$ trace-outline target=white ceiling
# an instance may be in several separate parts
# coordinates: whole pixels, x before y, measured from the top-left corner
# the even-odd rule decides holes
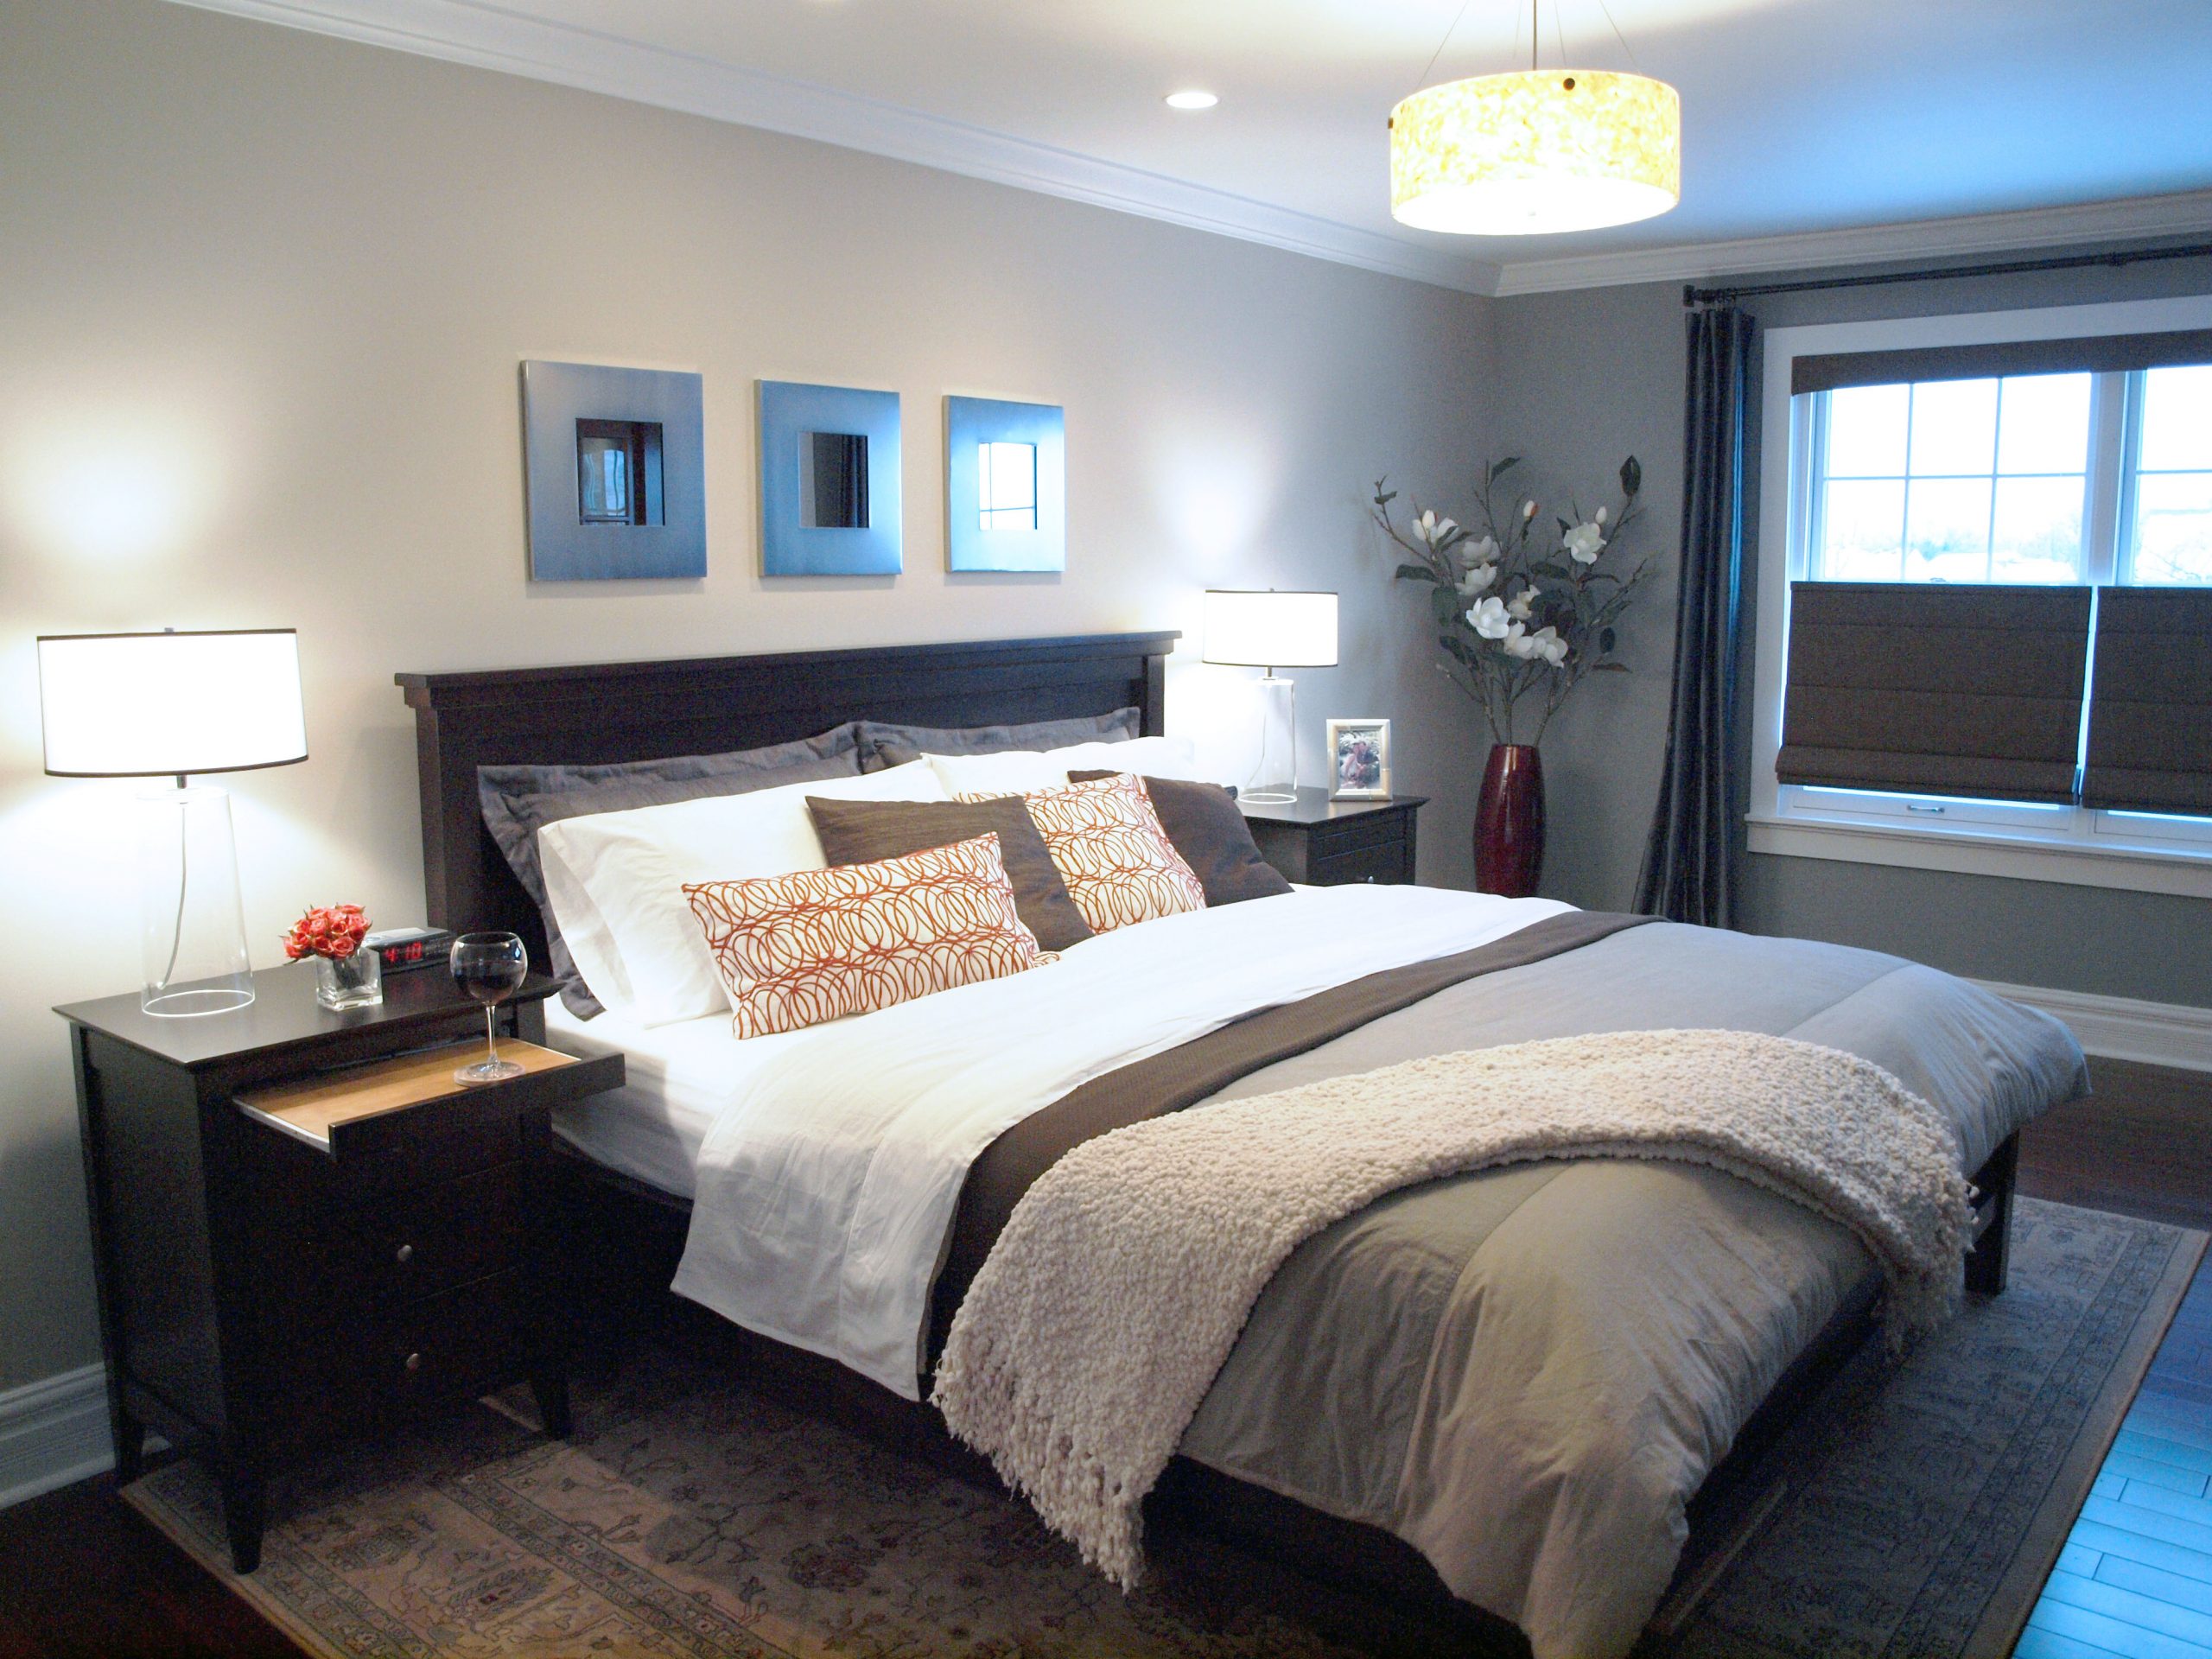
[[[186,2],[550,79],[888,153],[1485,292],[2054,242],[2089,235],[2212,228],[2212,137],[2200,91],[2212,78],[2212,0],[1541,0],[1542,61],[1643,70],[1677,85],[1684,110],[1683,200],[1673,213],[1637,226],[1552,238],[1458,238],[1399,228],[1387,213],[1385,118],[1451,31],[1429,81],[1526,64],[1529,14],[1507,0],[189,0]],[[1218,92],[1219,107],[1194,115],[1166,109],[1163,94],[1192,85]],[[1962,218],[1943,230],[1869,230]]]

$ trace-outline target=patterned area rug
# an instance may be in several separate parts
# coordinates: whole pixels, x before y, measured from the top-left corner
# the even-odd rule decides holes
[[[288,1476],[276,1485],[263,1567],[235,1587],[310,1651],[321,1656],[849,1655],[866,1659],[997,1659],[1001,1656],[1308,1656],[1419,1650],[1430,1638],[1383,1609],[1185,1535],[1157,1541],[1147,1588],[1126,1599],[1088,1570],[1019,1503],[759,1397],[723,1371],[654,1351],[608,1386],[579,1389],[575,1440],[549,1443],[529,1431],[507,1401]],[[1867,1356],[1837,1378],[1786,1452],[1762,1526],[1669,1636],[1649,1643],[1670,1659],[1974,1656],[2008,1652],[2205,1244],[2203,1234],[2023,1200],[2009,1294],[1967,1309],[1897,1367]],[[126,1491],[130,1501],[214,1571],[229,1575],[213,1485],[195,1462],[157,1469]]]

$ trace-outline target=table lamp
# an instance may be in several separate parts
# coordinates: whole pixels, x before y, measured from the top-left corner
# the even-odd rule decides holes
[[[1332,592],[1208,590],[1205,596],[1203,661],[1210,664],[1263,667],[1267,671],[1256,684],[1261,701],[1262,729],[1258,763],[1242,798],[1254,804],[1287,804],[1297,799],[1294,682],[1274,673],[1277,667],[1328,667],[1338,663],[1338,594]]]
[[[58,777],[170,777],[175,785],[141,791],[141,879],[144,1012],[164,1018],[217,1014],[245,1007],[255,1000],[244,925],[229,795],[219,788],[188,784],[190,775],[289,765],[308,758],[295,629],[265,629],[43,636],[37,639],[45,772]]]

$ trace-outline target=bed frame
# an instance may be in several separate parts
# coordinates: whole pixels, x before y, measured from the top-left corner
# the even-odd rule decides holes
[[[479,806],[475,768],[485,765],[620,762],[751,747],[802,738],[857,718],[950,727],[1098,715],[1136,706],[1145,735],[1163,731],[1165,663],[1179,634],[1156,632],[652,662],[395,676],[416,715],[427,918],[435,926],[515,931],[545,960],[541,920],[485,828]],[[602,1362],[616,1360],[645,1328],[739,1354],[756,1383],[800,1410],[840,1421],[980,1481],[996,1484],[987,1463],[952,1440],[933,1408],[907,1401],[834,1363],[738,1330],[667,1291],[688,1226],[690,1204],[563,1151],[553,1188],[562,1217],[575,1341]],[[1411,1645],[1427,1646],[1439,1636],[1477,1653],[1527,1654],[1518,1630],[1454,1598],[1412,1547],[1378,1529],[1330,1516],[1177,1458],[1147,1509],[1155,1519],[1227,1539],[1360,1595],[1360,1636],[1412,1624]],[[1853,1298],[1780,1382],[1692,1504],[1692,1541],[1658,1626],[1681,1622],[1779,1497],[1802,1406],[1844,1366],[1860,1357],[1874,1326],[1872,1290]],[[1967,1268],[1969,1289],[2003,1290],[2017,1141],[2007,1141],[1979,1175],[1978,1243]]]

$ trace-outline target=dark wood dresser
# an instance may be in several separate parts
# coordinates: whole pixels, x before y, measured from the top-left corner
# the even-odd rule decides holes
[[[551,1106],[621,1084],[621,1057],[581,1060],[542,1047],[548,980],[532,979],[501,1011],[502,1052],[529,1068],[518,1078],[464,1088],[451,1074],[485,1049],[483,1012],[436,969],[388,976],[382,1006],[334,1014],[315,1003],[311,971],[301,966],[256,974],[257,1001],[237,1013],[178,1020],[143,1015],[135,994],[58,1008],[71,1027],[118,1475],[127,1481],[140,1471],[147,1429],[212,1462],[220,1484],[233,1563],[243,1573],[258,1565],[268,1473],[277,1459],[528,1379],[550,1433],[568,1429],[566,1364],[553,1296],[555,1256],[542,1190]]]
[[[1299,788],[1295,804],[1265,804],[1238,801],[1262,855],[1290,880],[1319,886],[1364,882],[1410,885],[1415,879],[1416,817],[1427,798],[1400,797],[1382,800],[1330,800],[1327,789]]]

